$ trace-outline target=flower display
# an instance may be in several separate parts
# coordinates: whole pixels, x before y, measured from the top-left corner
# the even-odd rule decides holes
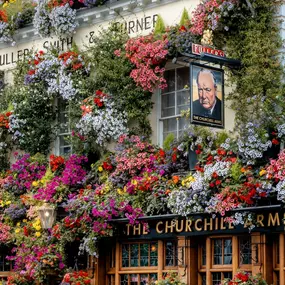
[[[204,31],[209,29],[210,31],[214,31],[219,28],[221,21],[223,17],[228,17],[230,13],[235,7],[239,0],[224,1],[226,0],[206,0],[197,6],[193,13],[191,32],[194,34],[202,35]],[[227,25],[223,29],[228,30]]]
[[[91,283],[91,279],[89,277],[87,272],[80,270],[81,271],[68,273],[65,274],[61,283],[61,285],[84,285],[89,284]]]
[[[130,75],[135,81],[135,82],[145,90],[152,92],[156,88],[164,89],[167,86],[165,78],[163,76],[165,70],[163,66],[166,61],[166,57],[168,53],[166,47],[168,40],[158,40],[154,41],[153,36],[149,36],[147,37],[141,37],[134,39],[129,39],[126,45],[126,57],[134,64],[136,68],[132,70]]]
[[[123,112],[120,111],[115,108],[115,104],[108,95],[99,90],[97,90],[94,96],[84,99],[82,106],[81,104],[82,113],[82,117],[76,125],[77,130],[80,135],[88,138],[94,138],[97,145],[103,145],[107,141],[114,140],[118,139],[120,135],[128,132],[127,126],[127,115]]]
[[[52,1],[54,0],[48,1],[44,0],[39,2],[37,8],[36,6],[36,11],[33,22],[36,29],[39,34],[43,37],[49,36],[52,33],[59,35],[71,35],[74,33],[77,26],[76,17],[76,10],[71,8],[73,1]]]
[[[256,275],[253,275],[247,272],[239,271],[241,272],[236,273],[232,280],[226,279],[222,281],[222,285],[263,285],[267,285],[267,282],[262,278],[260,274]]]

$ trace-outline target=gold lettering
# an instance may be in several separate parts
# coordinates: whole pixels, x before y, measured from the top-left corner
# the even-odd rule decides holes
[[[257,225],[260,226],[264,227],[263,221],[264,219],[264,215],[262,214],[258,214],[257,217]]]
[[[192,227],[192,220],[187,219],[186,221],[185,228],[185,232],[192,232],[191,225]]]
[[[244,224],[244,228],[247,228],[251,226],[252,224],[253,223],[249,220],[247,218]]]
[[[217,217],[215,220],[215,230],[218,230],[219,228],[218,224],[219,220]]]
[[[229,223],[229,229],[234,229],[234,225],[233,227],[232,223]]]
[[[134,225],[133,228],[133,235],[137,235],[136,234],[140,235],[141,233],[141,224],[137,224],[139,225]]]
[[[147,231],[148,227],[147,224],[144,224],[143,227],[143,235],[149,234],[148,233],[148,229]]]
[[[160,231],[159,226],[163,224],[162,220],[161,222],[160,220],[156,225],[156,232],[160,234],[164,233],[163,232],[163,229],[161,230]]]
[[[177,220],[176,223],[176,232],[182,232],[183,231],[184,221],[185,220]],[[180,227],[179,229],[178,224],[180,221]]]
[[[165,233],[168,233],[169,228],[170,229],[170,233],[174,232],[173,231],[173,225],[174,227],[173,221],[169,221],[166,221],[165,226]],[[169,223],[169,222],[170,222],[170,226]]]
[[[195,222],[195,230],[198,231],[202,231],[203,228],[201,227],[203,226],[199,227],[198,228],[198,223],[202,223],[202,219],[197,219]]]
[[[221,222],[220,227],[221,230],[225,230],[226,228],[224,224],[224,220],[225,219],[221,218]]]
[[[127,235],[130,235],[130,229],[131,225],[129,224],[125,225],[127,226]]]
[[[280,225],[280,221],[278,213],[275,213],[274,219],[271,213],[269,213],[268,221],[268,225],[269,227],[272,221],[272,226],[275,226],[276,222],[278,227]]]
[[[213,229],[213,220],[211,217],[208,223],[206,218],[205,220],[204,218],[204,231],[205,231],[209,230],[207,228],[209,225],[210,227],[209,231],[210,230],[211,232]]]

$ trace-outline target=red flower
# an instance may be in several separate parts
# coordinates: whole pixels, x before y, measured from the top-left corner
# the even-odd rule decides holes
[[[180,32],[186,32],[187,30],[183,24],[179,29]]]
[[[272,138],[272,144],[274,145],[278,145],[279,143],[279,141],[278,140],[274,138],[273,140]]]

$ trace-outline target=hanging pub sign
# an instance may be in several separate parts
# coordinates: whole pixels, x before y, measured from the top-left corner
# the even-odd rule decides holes
[[[225,57],[225,55],[224,51],[211,48],[211,47],[204,46],[197,44],[192,43],[192,54],[200,55],[204,53],[205,54],[209,54],[221,57]]]
[[[224,73],[222,69],[215,68],[210,66],[201,65],[196,63],[190,63],[190,105],[191,123],[203,125],[207,125],[212,127],[223,128],[224,126]]]

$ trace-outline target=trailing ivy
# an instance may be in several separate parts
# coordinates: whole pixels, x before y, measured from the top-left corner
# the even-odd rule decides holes
[[[257,0],[252,3],[252,14],[243,18],[242,25],[231,29],[232,32],[224,34],[226,38],[226,51],[228,56],[234,58],[241,60],[242,66],[240,70],[231,70],[229,73],[230,82],[235,88],[228,98],[230,100],[232,109],[236,111],[236,125],[242,128],[245,122],[252,121],[257,121],[265,126],[274,124],[279,119],[284,107],[284,100],[283,96],[284,92],[283,75],[284,70],[281,64],[280,49],[282,45],[279,33],[279,26],[280,24],[276,18],[276,14],[278,6],[275,2],[264,0]],[[246,7],[240,6],[240,11]]]

